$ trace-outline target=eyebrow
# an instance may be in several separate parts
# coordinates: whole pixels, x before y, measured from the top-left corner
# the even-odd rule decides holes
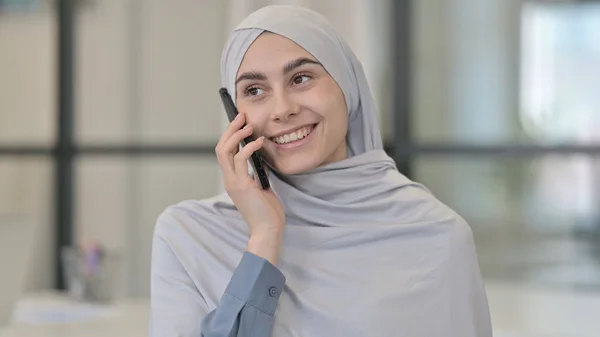
[[[316,61],[306,57],[302,57],[295,60],[288,62],[289,63],[284,66],[283,72],[286,74],[301,66],[305,64],[310,64],[321,65],[320,63]]]
[[[321,65],[319,62],[306,57],[302,57],[291,61],[286,64],[283,69],[283,73],[286,74],[301,66],[306,64],[310,64]],[[249,71],[251,72],[246,72],[242,74],[237,78],[235,83],[236,85],[240,82],[244,80],[266,80],[267,76],[262,73],[254,71]]]
[[[262,73],[252,71],[250,72],[246,72],[242,74],[237,78],[235,83],[236,85],[240,82],[244,80],[266,80],[266,76]]]

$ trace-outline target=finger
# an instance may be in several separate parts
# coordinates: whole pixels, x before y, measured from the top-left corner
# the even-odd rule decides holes
[[[217,159],[219,163],[228,173],[232,173],[234,169],[234,156],[239,150],[240,142],[245,138],[252,134],[252,126],[246,126],[245,128],[236,131],[231,135],[229,139],[222,139],[217,145],[216,149],[217,155]]]
[[[236,155],[234,159],[235,164],[235,173],[239,179],[249,178],[247,162],[252,154],[257,151],[263,146],[264,140],[264,136],[261,137],[243,147],[240,152]]]
[[[222,150],[222,145],[218,145],[216,149],[217,159],[218,164],[223,172],[225,181],[231,178],[229,177],[235,176],[234,164],[233,159],[233,154],[227,153],[223,148]]]
[[[229,123],[224,131],[221,135],[216,145],[215,150],[218,159],[227,159],[228,155],[228,151],[226,151],[224,147],[226,142],[231,136],[235,131],[242,127],[244,117],[242,113],[239,113],[234,120]]]
[[[245,116],[243,113],[239,113],[234,120],[230,122],[222,134],[216,146],[216,150],[218,155],[219,150],[222,149],[227,141],[234,133],[242,128],[245,122]]]
[[[240,112],[233,121],[230,122],[224,131],[220,138],[219,143],[224,143],[229,139],[230,139],[232,135],[243,127],[246,121],[246,118],[244,113]]]
[[[232,174],[235,175],[237,171],[236,166],[235,159],[240,150],[240,142],[247,137],[252,136],[252,126],[246,126],[245,128],[235,133],[231,137],[224,146],[224,151],[227,151],[226,157],[227,157],[228,164],[232,169]],[[247,144],[244,148],[248,146]]]
[[[240,130],[236,131],[229,139],[225,141],[223,148],[226,152],[231,154],[232,156],[237,154],[239,152],[240,144],[244,139],[252,135],[253,129],[252,125],[247,125]]]

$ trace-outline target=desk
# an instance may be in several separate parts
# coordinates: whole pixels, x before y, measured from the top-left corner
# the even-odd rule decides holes
[[[66,296],[54,293],[44,293],[25,296],[19,303],[15,311],[14,323],[8,327],[0,328],[0,337],[128,337],[148,337],[149,302],[144,300],[130,300],[117,302],[111,305],[88,305],[69,300]]]

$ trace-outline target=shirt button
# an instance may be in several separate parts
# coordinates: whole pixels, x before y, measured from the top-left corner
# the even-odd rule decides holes
[[[276,297],[278,293],[277,288],[275,287],[270,287],[269,290],[269,295],[272,297]]]

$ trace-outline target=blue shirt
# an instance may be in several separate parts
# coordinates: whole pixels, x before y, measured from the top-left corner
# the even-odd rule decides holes
[[[201,337],[231,337],[270,336],[273,323],[273,317],[281,291],[285,283],[285,277],[277,268],[265,259],[257,256],[249,252],[245,252],[238,267],[237,267],[217,308],[206,315],[201,324],[202,328]]]

